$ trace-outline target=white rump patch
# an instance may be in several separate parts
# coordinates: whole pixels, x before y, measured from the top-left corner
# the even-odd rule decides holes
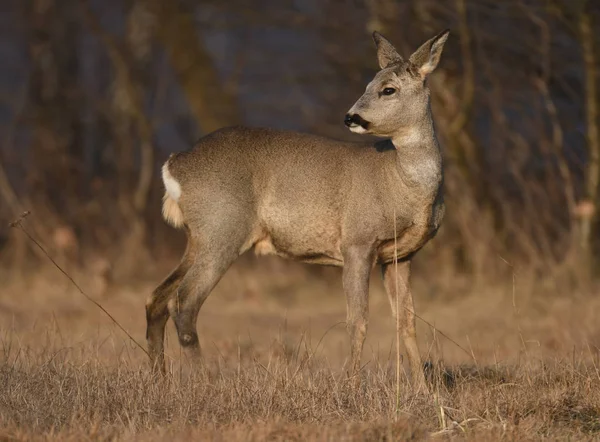
[[[170,173],[168,169],[168,161],[162,166],[162,174],[163,180],[167,195],[173,200],[177,202],[181,195],[181,187],[178,181],[177,182]]]
[[[163,181],[166,191],[163,200],[163,205],[162,212],[165,220],[174,227],[178,228],[183,226],[184,223],[183,214],[179,206],[178,201],[181,195],[181,187],[179,183],[170,173],[168,169],[168,161],[162,166],[162,173]]]

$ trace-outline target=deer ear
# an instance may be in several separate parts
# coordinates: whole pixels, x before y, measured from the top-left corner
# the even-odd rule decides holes
[[[446,30],[426,42],[418,49],[413,53],[409,59],[417,68],[422,78],[424,78],[434,71],[438,64],[442,53],[443,47],[448,37],[450,30]]]
[[[392,44],[382,35],[376,31],[373,34],[373,39],[376,45],[377,51],[377,56],[380,68],[384,69],[392,64],[402,62],[403,59],[398,53]]]

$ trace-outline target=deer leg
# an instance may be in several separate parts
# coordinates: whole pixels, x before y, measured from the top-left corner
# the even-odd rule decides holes
[[[414,387],[418,391],[427,391],[427,388],[416,338],[416,328],[413,298],[410,288],[410,261],[397,262],[397,266],[393,263],[387,264],[382,266],[382,271],[385,288],[391,305],[393,317],[398,321],[401,335],[407,352]]]
[[[368,323],[368,301],[369,279],[372,266],[372,262],[369,251],[365,251],[361,249],[351,249],[344,254],[343,285],[347,303],[347,329],[350,338],[351,354],[351,376],[357,376],[360,369],[360,364],[363,346],[367,331]]]
[[[146,305],[147,331],[146,336],[151,366],[154,371],[159,371],[165,374],[164,351],[164,336],[165,326],[169,317],[167,305],[168,301],[174,294],[190,266],[189,247],[180,264],[153,292],[148,299]]]
[[[234,241],[224,244],[220,248],[216,248],[213,242],[212,247],[200,248],[193,263],[182,280],[176,293],[168,302],[169,312],[176,326],[179,342],[182,347],[185,357],[189,362],[194,362],[200,359],[201,354],[196,325],[198,314],[203,304],[215,286],[232,263],[239,255],[240,244]],[[231,236],[224,236],[224,240],[230,240]]]

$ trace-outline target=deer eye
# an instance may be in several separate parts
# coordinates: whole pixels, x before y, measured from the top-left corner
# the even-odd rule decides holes
[[[397,91],[396,90],[395,88],[387,87],[388,88],[384,88],[382,92],[383,95],[387,95],[388,96],[393,94]]]

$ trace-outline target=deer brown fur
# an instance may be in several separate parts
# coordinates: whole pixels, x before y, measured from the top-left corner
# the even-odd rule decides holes
[[[238,256],[252,248],[259,254],[270,253],[305,262],[343,267],[343,286],[347,302],[347,326],[351,343],[351,369],[357,373],[367,328],[369,278],[374,265],[380,265],[394,316],[398,316],[415,386],[424,388],[424,378],[416,338],[414,309],[409,280],[411,258],[437,231],[444,213],[442,193],[442,159],[434,129],[426,78],[435,69],[448,35],[447,30],[425,43],[408,60],[404,60],[383,36],[374,34],[381,69],[346,116],[346,125],[354,132],[371,134],[389,139],[367,143],[349,143],[296,132],[240,127],[221,129],[202,138],[193,149],[172,155],[162,168],[166,191],[163,209],[164,218],[176,227],[183,227],[187,234],[188,244],[181,263],[153,293],[147,304],[147,339],[153,366],[164,371],[163,341],[165,324],[170,315],[175,322],[180,343],[188,357],[196,359],[201,355],[195,323],[201,306],[224,273]]]

